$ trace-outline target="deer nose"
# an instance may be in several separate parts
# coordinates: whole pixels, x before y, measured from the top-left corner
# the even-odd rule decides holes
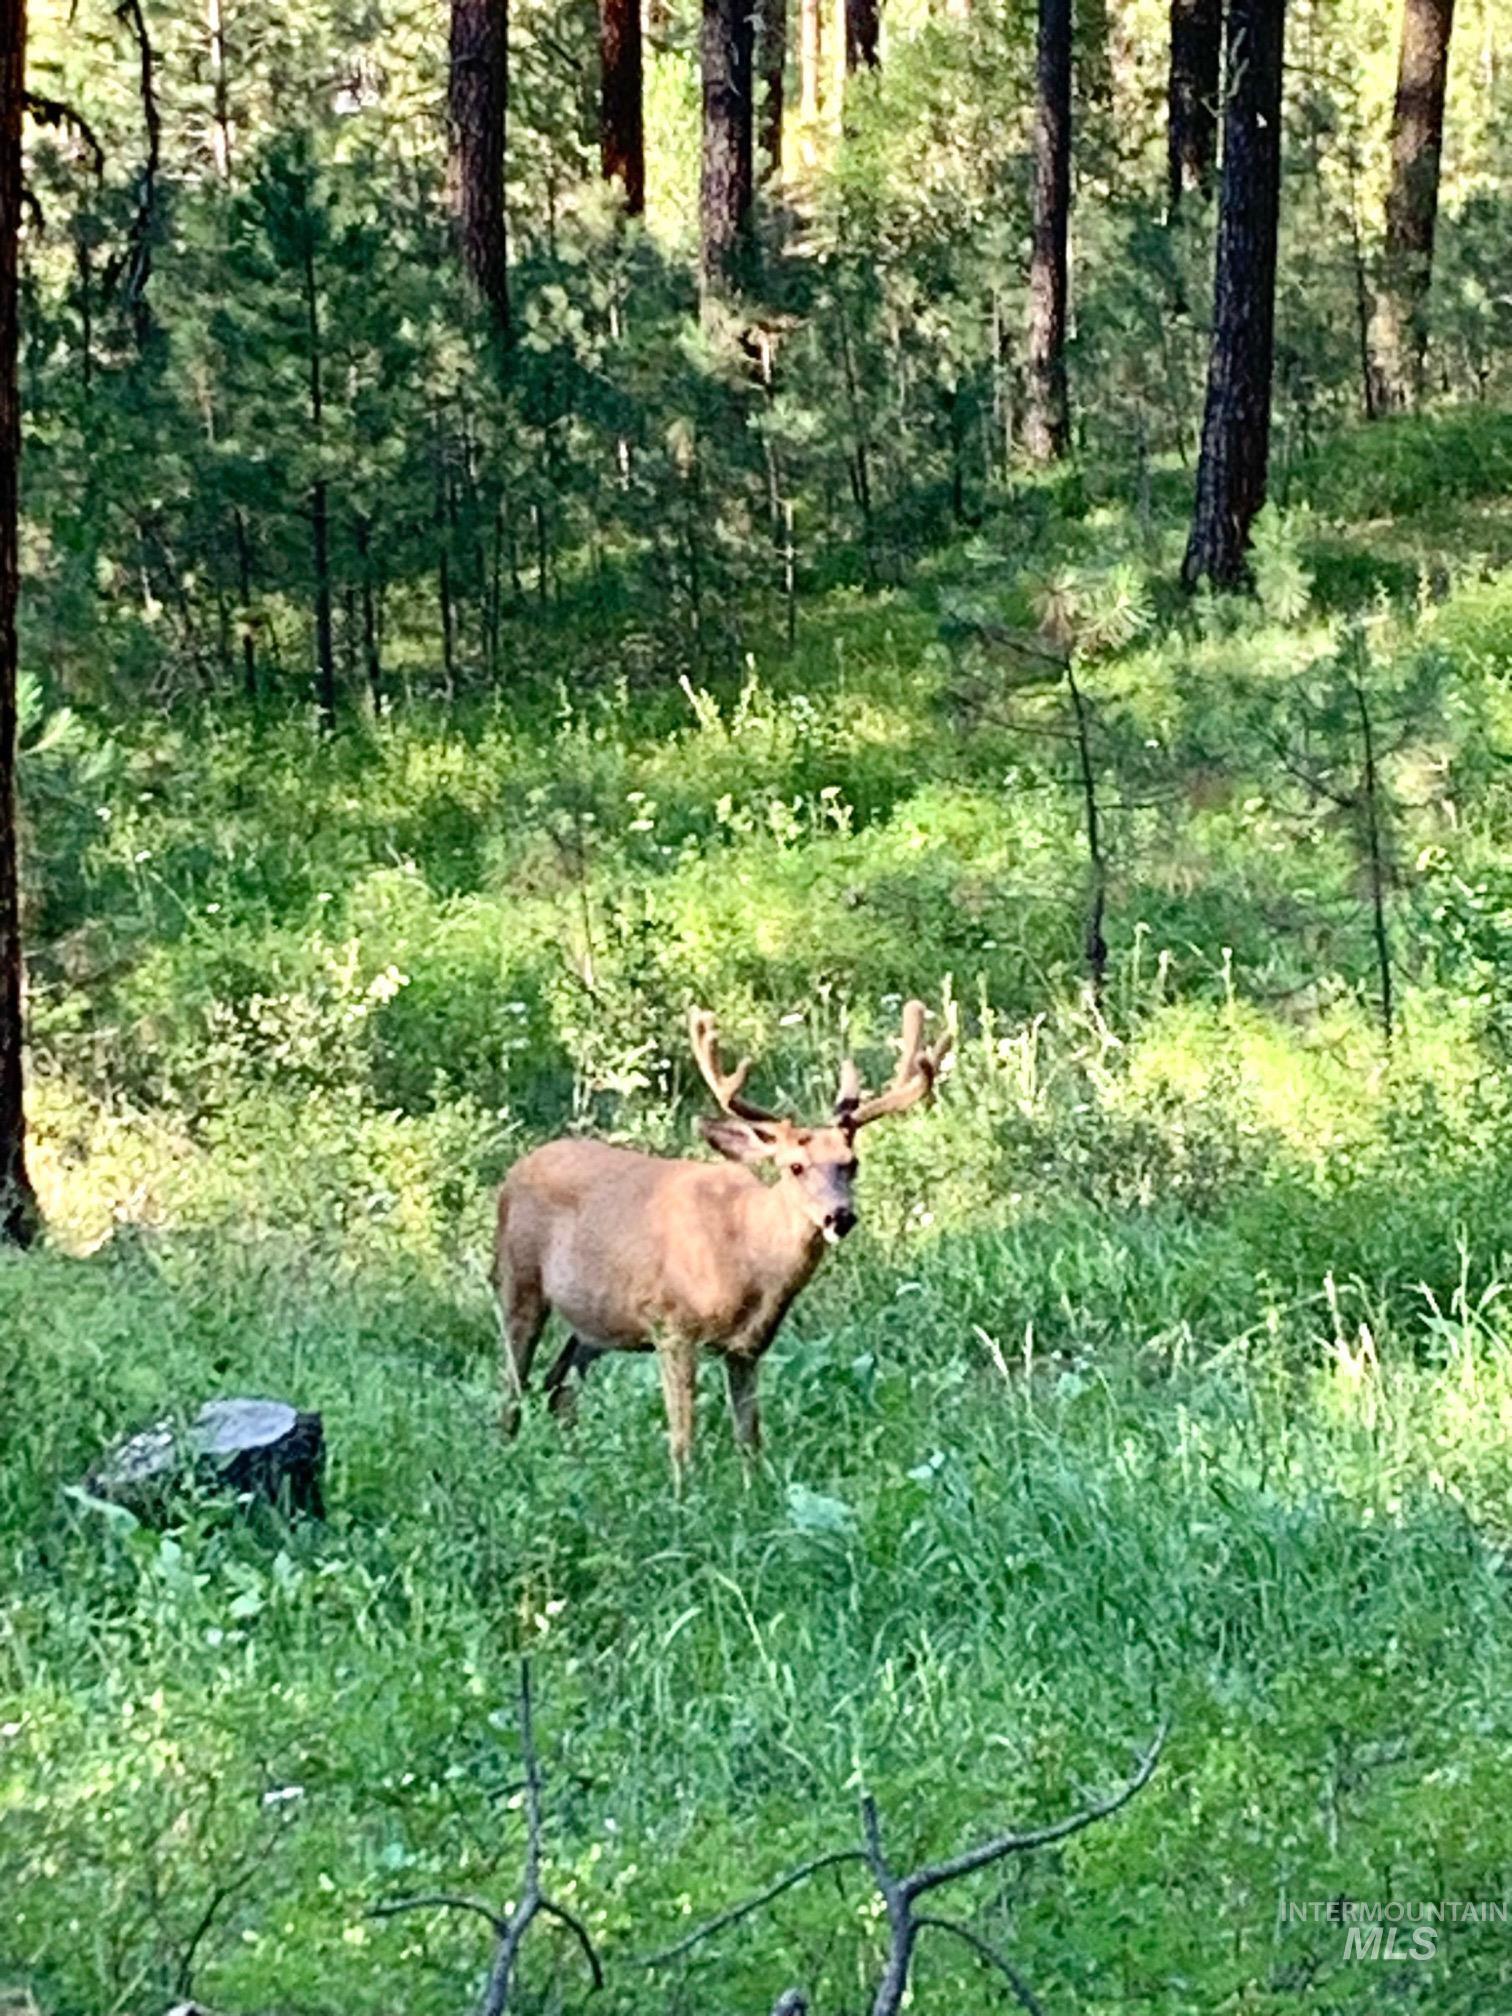
[[[837,1239],[844,1238],[853,1230],[857,1221],[855,1211],[847,1206],[841,1206],[829,1214],[825,1222],[825,1229]]]

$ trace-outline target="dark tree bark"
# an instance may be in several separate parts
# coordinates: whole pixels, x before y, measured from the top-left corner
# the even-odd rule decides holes
[[[506,341],[511,333],[504,195],[505,138],[508,94],[507,0],[452,0],[448,97],[449,142],[448,193],[459,248],[466,269],[488,309],[498,336]]]
[[[1222,0],[1171,0],[1168,87],[1168,218],[1177,216],[1183,195],[1191,191],[1206,199],[1211,195],[1217,148],[1217,104],[1220,86],[1222,39]]]
[[[787,0],[759,0],[757,19],[759,76],[762,89],[756,148],[763,179],[775,180],[781,173],[787,49],[788,15]]]
[[[157,59],[139,0],[120,0],[116,17],[129,27],[136,45],[138,60],[138,87],[147,144],[146,157],[139,175],[135,209],[128,232],[121,274],[122,300],[131,318],[138,347],[145,347],[153,330],[148,294],[158,217],[158,191],[162,151],[162,120],[156,89]]]
[[[600,0],[601,95],[600,100],[600,142],[603,179],[621,183],[627,214],[642,215],[645,203],[642,34],[640,0]]]
[[[18,469],[21,439],[17,367],[19,307],[19,237],[23,200],[21,147],[26,35],[26,0],[0,0],[0,1241],[28,1245],[38,1230],[37,1204],[26,1167],[23,1074],[23,981],[19,891],[18,826],[15,780],[17,731]]]
[[[701,39],[702,103],[702,145],[700,195],[700,265],[702,289],[707,299],[736,291],[748,263],[753,195],[753,95],[754,41],[749,0],[703,0]]]
[[[1430,287],[1439,185],[1445,98],[1454,0],[1405,0],[1392,134],[1392,169],[1387,201],[1382,273],[1371,333],[1373,404],[1376,413],[1405,409],[1420,397],[1427,340],[1426,312]]]
[[[1065,357],[1072,122],[1072,0],[1039,0],[1033,163],[1032,244],[1029,292],[1026,446],[1032,460],[1044,464],[1064,457],[1070,439]]]
[[[1266,497],[1274,348],[1275,286],[1281,162],[1281,98],[1285,0],[1230,0],[1214,318],[1194,517],[1181,577],[1189,589],[1205,578],[1217,589],[1234,589],[1245,583],[1249,530]]]
[[[880,0],[844,0],[847,74],[853,73],[862,67],[875,68],[879,62],[880,16]]]
[[[383,681],[381,655],[376,613],[375,580],[371,540],[371,520],[360,513],[354,523],[354,539],[360,563],[363,652],[365,672],[375,719],[381,718],[383,703]]]

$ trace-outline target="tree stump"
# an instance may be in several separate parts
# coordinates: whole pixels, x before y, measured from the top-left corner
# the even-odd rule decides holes
[[[91,1495],[145,1516],[161,1510],[176,1488],[189,1484],[267,1500],[289,1511],[323,1516],[324,1432],[320,1413],[299,1411],[286,1402],[268,1399],[232,1398],[209,1402],[181,1429],[166,1419],[113,1447],[89,1473],[84,1486]]]

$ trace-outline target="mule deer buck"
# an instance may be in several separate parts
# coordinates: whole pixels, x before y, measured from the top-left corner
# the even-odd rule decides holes
[[[914,999],[903,1010],[901,1054],[889,1088],[864,1097],[855,1063],[843,1063],[832,1121],[811,1127],[768,1111],[743,1097],[750,1059],[726,1070],[720,1062],[717,1023],[709,1011],[693,1008],[688,1024],[695,1060],[721,1111],[698,1122],[705,1141],[727,1160],[724,1165],[660,1157],[588,1139],[558,1139],[526,1155],[509,1172],[499,1196],[495,1264],[505,1339],[505,1433],[515,1433],[531,1366],[549,1314],[555,1310],[572,1332],[545,1381],[553,1413],[571,1410],[571,1381],[609,1351],[657,1351],[674,1469],[680,1475],[691,1452],[697,1363],[705,1348],[723,1356],[736,1441],[749,1453],[759,1449],[758,1368],[792,1301],[812,1276],[827,1244],[838,1244],[855,1226],[856,1137],[863,1127],[929,1097],[952,1041],[949,1029],[931,1048],[924,1043],[925,1006]],[[764,1164],[777,1172],[770,1184],[755,1172]]]

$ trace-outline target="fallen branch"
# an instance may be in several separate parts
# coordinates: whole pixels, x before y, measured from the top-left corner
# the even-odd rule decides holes
[[[541,1883],[541,1776],[532,1731],[530,1665],[522,1661],[519,1694],[521,1751],[526,1773],[522,1788],[525,1794],[527,1834],[525,1874],[520,1899],[508,1915],[479,1900],[451,1894],[432,1894],[388,1901],[370,1908],[369,1917],[384,1918],[422,1909],[455,1909],[483,1917],[495,1932],[496,1948],[478,2016],[505,2016],[520,1948],[537,1916],[551,1917],[574,1934],[586,1958],[595,1991],[605,1984],[601,1961],[586,1927],[572,1911],[544,1893]]]
[[[640,1964],[657,1968],[670,1963],[822,1870],[864,1861],[885,1906],[889,1930],[888,1952],[871,2007],[871,2016],[899,2016],[908,1990],[912,1960],[921,1931],[936,1930],[958,1939],[1003,1976],[1020,2007],[1031,2016],[1046,2016],[1042,2005],[1007,1956],[971,1928],[952,1919],[915,1911],[917,1902],[934,1891],[1011,1856],[1058,1843],[1115,1814],[1138,1794],[1152,1777],[1166,1740],[1167,1726],[1163,1721],[1129,1777],[1118,1790],[1059,1820],[1034,1829],[1004,1831],[951,1858],[899,1875],[886,1859],[877,1804],[870,1794],[863,1796],[861,1814],[864,1846],[813,1857],[752,1897],[711,1919],[673,1946],[643,1958]],[[802,2016],[807,2006],[800,1991],[792,1989],[779,2000],[772,2016]]]

